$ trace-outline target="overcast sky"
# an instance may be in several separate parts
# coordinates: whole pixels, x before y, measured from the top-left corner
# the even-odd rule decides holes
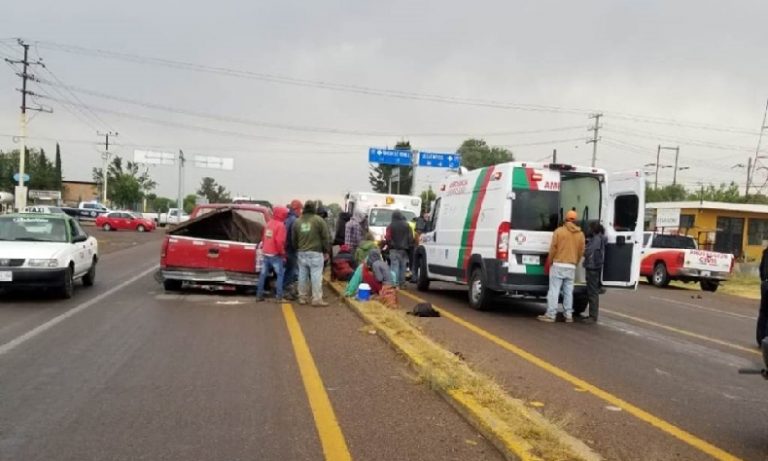
[[[453,151],[472,133],[485,138],[490,144],[508,146],[518,159],[539,160],[558,148],[559,160],[588,165],[592,147],[586,144],[589,110],[604,111],[597,165],[612,171],[633,168],[655,161],[657,144],[681,147],[679,181],[693,188],[697,182],[746,181],[746,168],[731,168],[754,154],[768,91],[768,60],[764,40],[768,4],[764,1],[475,1],[243,1],[220,0],[216,2],[139,0],[128,2],[34,0],[5,7],[0,22],[0,57],[17,57],[20,49],[12,38],[20,36],[32,44],[31,56],[41,56],[61,83],[116,98],[214,116],[205,119],[76,92],[79,102],[64,89],[33,83],[31,90],[92,107],[78,109],[57,101],[39,100],[56,112],[34,116],[29,127],[30,144],[53,152],[56,138],[61,140],[65,179],[91,180],[91,168],[100,164],[97,130],[119,131],[114,153],[132,159],[134,148],[233,157],[234,172],[186,168],[186,193],[194,192],[202,176],[211,175],[233,192],[282,202],[294,197],[340,201],[346,190],[368,190],[367,146],[391,146],[404,137],[418,150]],[[65,48],[61,44],[312,81],[398,92],[504,103],[502,108],[429,101],[419,97],[393,97],[288,84],[164,66],[155,62],[118,60]],[[18,132],[19,80],[8,65],[0,67],[0,149],[14,148],[12,136]],[[175,166],[152,167],[160,195],[175,196],[177,177]],[[515,104],[564,108],[525,111]],[[663,169],[659,182],[671,183],[672,169]],[[672,151],[664,151],[662,163],[673,163]],[[51,74],[35,68],[37,76],[53,81]],[[220,117],[246,119],[255,123],[233,123]]]

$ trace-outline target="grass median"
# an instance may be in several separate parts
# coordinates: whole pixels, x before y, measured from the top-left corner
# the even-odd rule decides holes
[[[386,308],[376,301],[362,302],[346,298],[347,304],[368,324],[375,328],[379,335],[407,358],[419,375],[421,380],[441,395],[509,459],[558,461],[597,460],[602,459],[584,443],[568,434],[558,425],[544,418],[541,414],[527,406],[525,402],[511,397],[491,378],[474,370],[461,359],[426,336],[403,311]],[[343,293],[343,285],[336,283],[329,283],[338,295]]]
[[[746,274],[735,273],[729,280],[721,283],[718,289],[718,293],[721,293],[751,299],[760,299],[760,282],[758,277]],[[670,284],[675,287],[681,288],[693,291],[701,291],[699,283],[687,283],[674,281]]]

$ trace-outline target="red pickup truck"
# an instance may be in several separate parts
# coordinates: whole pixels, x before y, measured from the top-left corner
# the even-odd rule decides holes
[[[708,251],[698,249],[696,241],[691,236],[658,234],[649,232],[644,234],[644,243],[640,271],[642,276],[646,276],[649,282],[658,287],[665,287],[673,280],[679,280],[687,283],[692,282],[698,282],[703,291],[715,292],[721,282],[728,279],[733,269],[734,259],[731,254]]]
[[[256,254],[265,226],[271,215],[270,210],[264,206],[248,204],[212,204],[195,207],[189,220],[168,231],[162,245],[159,275],[166,291],[179,291],[184,283],[217,287],[240,287],[255,286],[257,282]]]

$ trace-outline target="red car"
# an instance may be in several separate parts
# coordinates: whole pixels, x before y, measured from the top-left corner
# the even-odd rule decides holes
[[[155,223],[151,220],[145,218],[138,214],[130,212],[111,212],[97,217],[95,222],[96,226],[101,228],[105,231],[130,230],[134,230],[140,232],[151,231],[156,228]]]

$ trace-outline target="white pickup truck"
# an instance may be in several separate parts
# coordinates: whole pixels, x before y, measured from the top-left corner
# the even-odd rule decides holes
[[[178,208],[170,208],[167,213],[160,213],[157,220],[157,224],[160,226],[172,225],[176,225],[187,221],[190,219],[189,215],[182,210]]]

